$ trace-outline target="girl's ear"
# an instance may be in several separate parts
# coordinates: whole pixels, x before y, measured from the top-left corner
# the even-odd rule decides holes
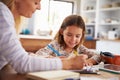
[[[59,31],[62,36],[63,34],[63,29],[60,29]]]

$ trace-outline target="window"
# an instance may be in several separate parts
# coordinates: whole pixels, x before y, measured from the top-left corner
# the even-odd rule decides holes
[[[62,22],[65,17],[71,14],[73,14],[73,2],[63,1],[59,1],[55,0],[57,1],[50,1],[50,5],[49,9],[50,7],[49,12],[49,22],[48,20],[50,28],[53,32],[54,30],[53,34],[57,34],[56,33],[59,29]]]
[[[74,1],[75,0],[71,1],[66,0],[68,1],[63,0],[59,1],[61,0],[41,0],[41,10],[37,10],[34,14],[32,18],[28,19],[28,24],[27,26],[31,33],[32,34],[38,35],[38,32],[41,31],[52,31],[52,35],[55,35],[56,33],[59,29],[62,22],[65,17],[69,15],[74,13]]]

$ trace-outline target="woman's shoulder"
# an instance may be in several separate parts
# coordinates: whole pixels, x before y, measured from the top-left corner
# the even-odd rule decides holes
[[[8,8],[4,3],[0,2],[0,7],[1,11],[3,9],[8,9]]]
[[[4,3],[0,2],[0,15],[3,17],[7,20],[12,21],[11,19],[15,20],[14,19],[12,13],[10,10]]]
[[[0,8],[4,5],[6,5],[4,3],[0,2]]]

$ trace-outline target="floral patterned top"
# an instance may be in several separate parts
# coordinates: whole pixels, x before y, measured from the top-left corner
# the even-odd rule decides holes
[[[81,46],[77,48],[77,53],[80,54],[85,54],[89,57],[87,58],[91,58],[94,59],[98,64],[101,60],[101,58],[99,54],[94,51],[89,49],[82,45]],[[55,51],[56,50],[60,53],[60,55],[68,57],[69,56],[72,54],[74,54],[74,51],[73,51],[70,53],[66,52],[63,47],[60,47],[60,44],[55,40],[54,40],[47,45],[50,45],[51,45],[52,49],[53,47]],[[48,47],[48,46],[45,47],[40,49],[35,53],[38,55],[47,56],[51,55],[54,56],[58,56],[54,53],[53,49],[52,51],[51,48]]]

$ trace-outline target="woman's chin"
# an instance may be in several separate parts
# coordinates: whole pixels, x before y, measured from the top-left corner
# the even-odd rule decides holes
[[[28,14],[24,15],[21,15],[28,18],[31,18],[33,16],[30,14],[26,15]]]

